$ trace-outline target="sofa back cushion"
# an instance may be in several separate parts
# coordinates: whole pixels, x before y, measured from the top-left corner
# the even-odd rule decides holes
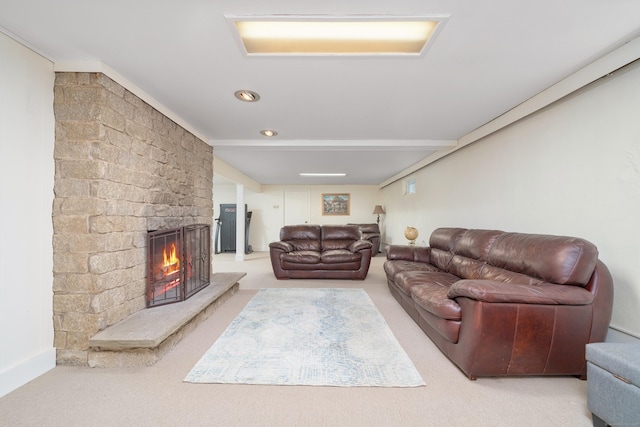
[[[429,241],[429,245],[431,249],[429,253],[429,259],[423,262],[428,262],[442,270],[447,271],[450,262],[453,256],[453,249],[459,239],[466,230],[463,228],[438,228],[432,232]],[[419,262],[423,260],[415,260]]]
[[[321,241],[322,250],[348,249],[353,242],[361,239],[360,228],[356,225],[323,225],[321,234],[322,236],[322,243]]]
[[[321,251],[321,227],[318,225],[289,225],[281,228],[280,235],[280,240],[290,243],[294,247],[296,251],[308,250],[315,251]]]
[[[586,286],[593,273],[598,259],[598,249],[591,243],[583,239],[571,237],[516,233],[504,233],[496,238],[487,257],[487,265],[514,273],[518,273],[552,283],[568,285]],[[492,271],[492,275],[496,275],[498,270],[489,268],[486,272]]]
[[[480,277],[480,273],[486,262],[487,257],[491,248],[498,236],[504,234],[504,231],[494,230],[475,230],[471,229],[465,231],[458,239],[452,251],[454,255],[449,263],[447,270],[449,273],[464,279],[476,279]]]
[[[373,233],[380,234],[380,232],[379,225],[375,223],[370,223],[372,224],[353,224],[359,226],[361,232],[364,233]]]

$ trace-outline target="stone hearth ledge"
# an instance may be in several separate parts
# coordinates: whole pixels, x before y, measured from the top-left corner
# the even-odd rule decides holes
[[[154,364],[200,323],[209,317],[214,310],[238,291],[240,279],[247,273],[214,273],[208,286],[185,301],[142,310],[99,332],[89,340],[88,363],[89,367],[126,367],[149,366]]]

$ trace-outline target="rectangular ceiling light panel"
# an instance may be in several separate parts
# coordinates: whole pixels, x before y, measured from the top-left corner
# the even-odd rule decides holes
[[[415,56],[420,55],[441,25],[444,17],[361,17],[288,17],[227,17],[233,24],[248,55],[411,55]]]

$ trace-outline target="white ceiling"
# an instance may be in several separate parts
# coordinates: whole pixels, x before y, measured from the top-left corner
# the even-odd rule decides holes
[[[378,184],[500,115],[640,34],[640,0],[542,0],[526,2],[507,0],[331,0],[299,2],[279,0],[55,0],[0,0],[0,27],[58,64],[100,61],[151,96],[214,146],[215,156],[262,184]],[[248,57],[242,52],[225,15],[446,15],[450,16],[427,52],[419,57],[308,57],[304,58]],[[246,89],[258,92],[262,100],[251,105],[234,99],[235,90]],[[347,172],[346,178],[299,178],[298,172]],[[261,129],[275,129],[280,135],[270,140],[258,135]]]

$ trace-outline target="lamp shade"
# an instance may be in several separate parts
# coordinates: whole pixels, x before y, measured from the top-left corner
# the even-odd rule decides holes
[[[385,212],[381,205],[376,205],[374,208],[373,214],[379,214],[377,215],[384,214],[385,214]]]

